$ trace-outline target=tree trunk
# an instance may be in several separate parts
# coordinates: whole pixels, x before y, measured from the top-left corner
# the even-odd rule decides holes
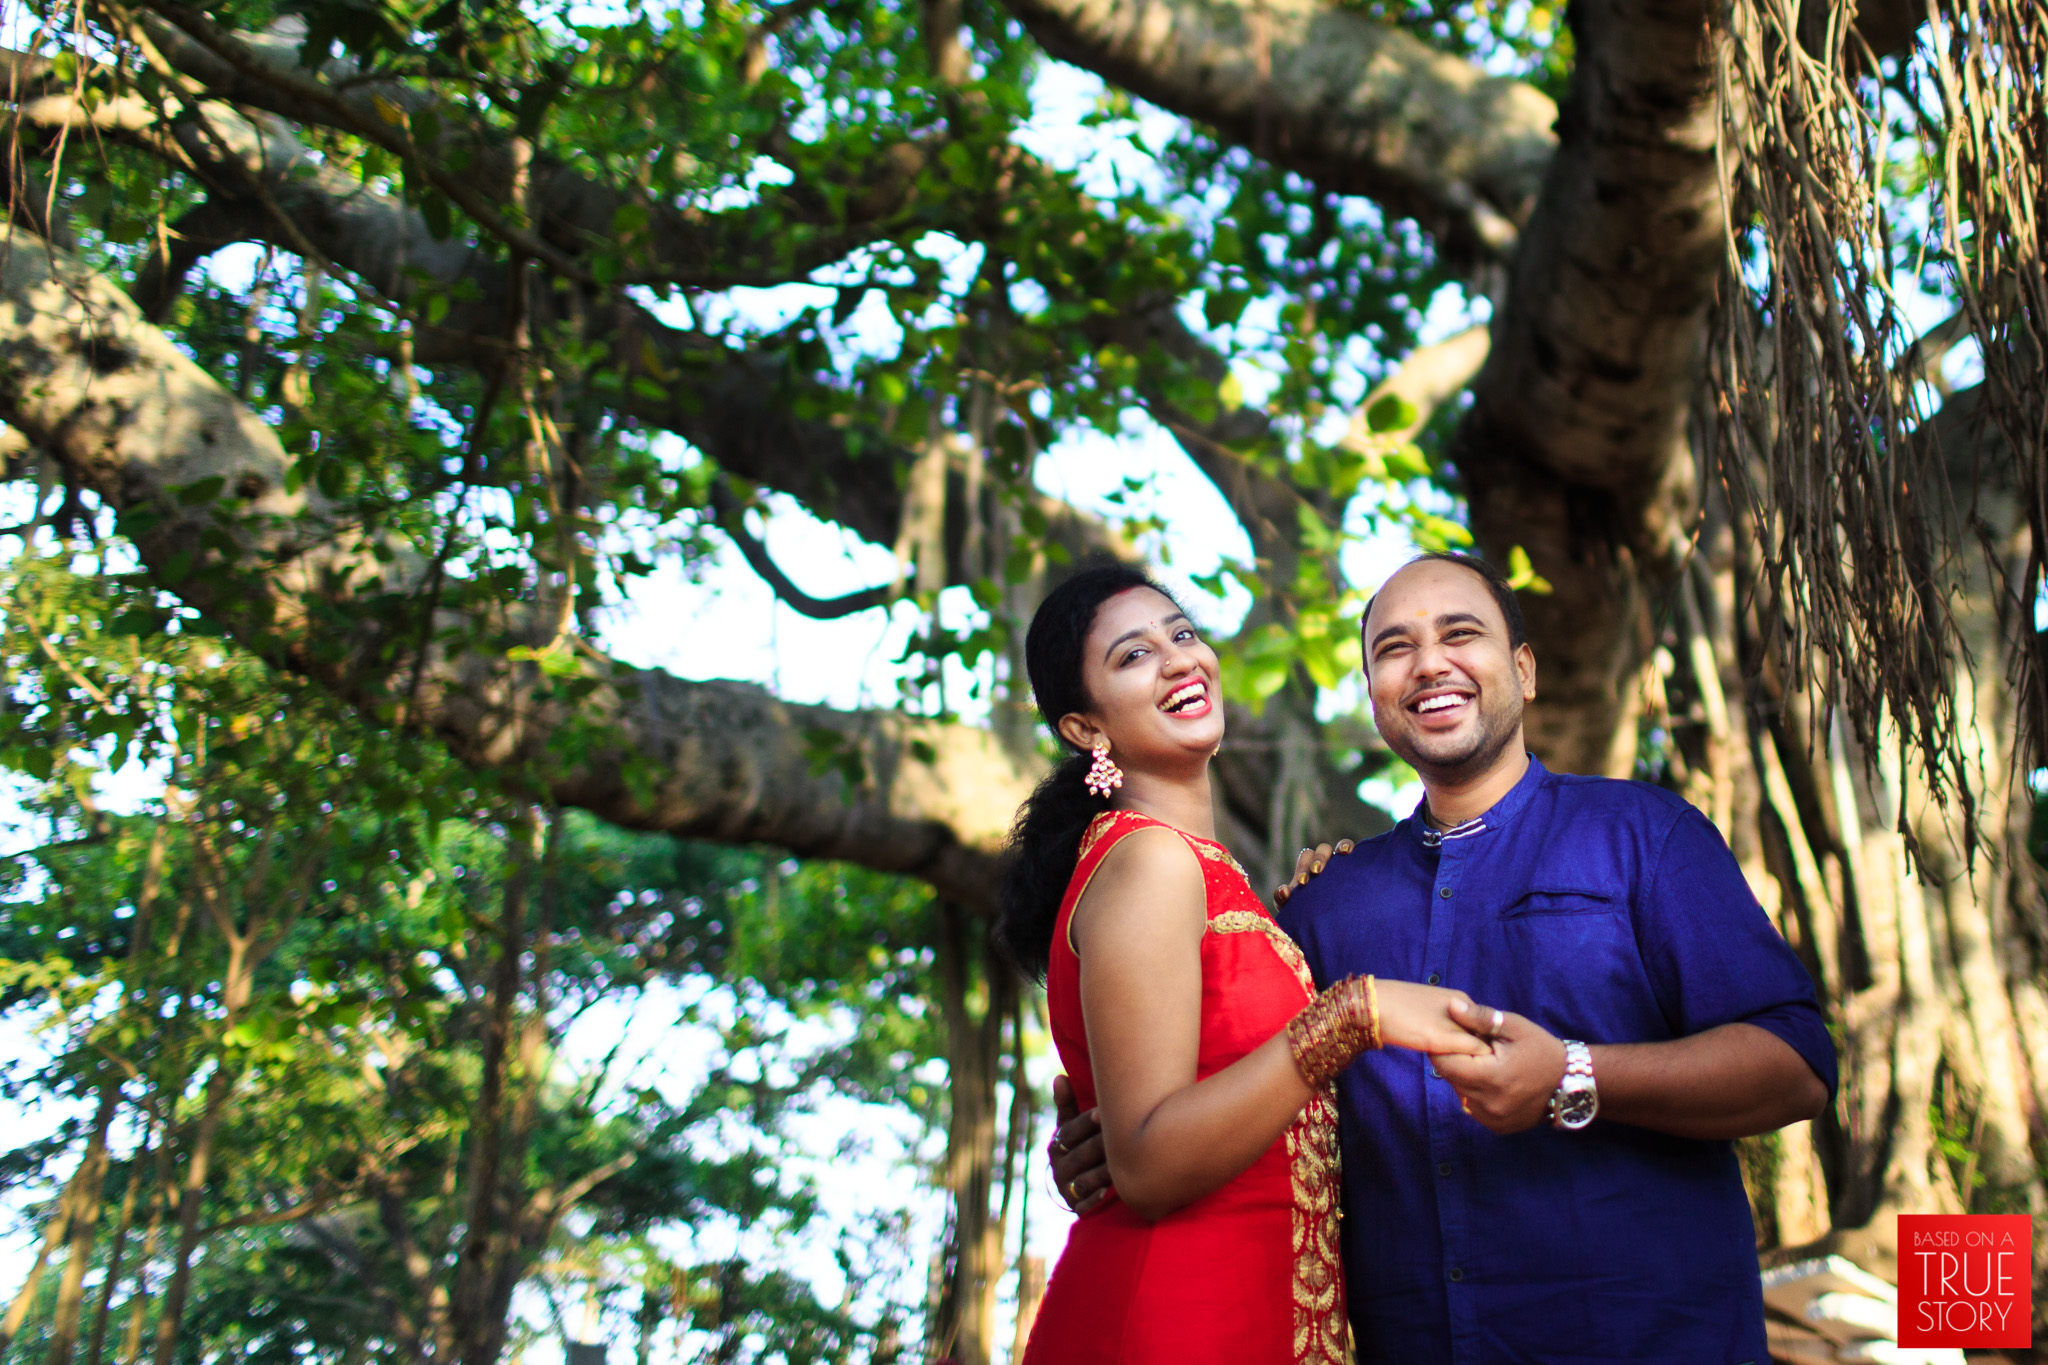
[[[222,1059],[216,1059],[216,1067],[205,1088],[204,1106],[187,1157],[185,1174],[177,1195],[177,1235],[171,1271],[165,1287],[156,1330],[152,1365],[172,1365],[190,1284],[192,1258],[201,1238],[200,1218],[218,1131],[235,1080]]]
[[[490,983],[480,1009],[483,1025],[480,1087],[469,1130],[470,1160],[466,1176],[465,1225],[451,1299],[449,1353],[465,1365],[490,1365],[502,1344],[502,1320],[493,1331],[490,1306],[501,1266],[514,1252],[516,1210],[505,1197],[514,1156],[511,1111],[518,1079],[510,1075],[515,1064],[515,1019],[522,982],[522,959],[526,948],[537,831],[531,810],[522,810],[509,824],[506,841],[507,862]]]
[[[1016,1013],[1016,980],[987,935],[986,927],[958,905],[940,902],[938,958],[942,1007],[947,1029],[949,1117],[944,1179],[951,1203],[938,1302],[927,1336],[927,1361],[952,1360],[961,1365],[987,1365],[992,1356],[995,1289],[1001,1274],[1005,1228],[990,1206],[997,1149],[996,1094],[1004,1025]]]
[[[1016,1296],[1015,1326],[1010,1359],[1013,1365],[1022,1360],[1046,1286],[1046,1269],[1043,1257],[1021,1253],[1018,1259],[1018,1284]]]
[[[100,1098],[85,1152],[74,1178],[73,1214],[69,1220],[67,1258],[60,1280],[53,1314],[47,1358],[49,1365],[69,1365],[76,1343],[83,1296],[84,1278],[90,1262],[102,1206],[104,1180],[108,1162],[107,1135],[120,1100],[119,1082],[110,1079],[101,1083]]]
[[[155,1174],[149,1222],[146,1228],[135,1272],[135,1286],[124,1306],[126,1319],[119,1358],[122,1365],[136,1365],[141,1358],[144,1328],[150,1298],[149,1277],[161,1236],[168,1203],[172,1165],[171,1133],[167,1125],[159,1133],[155,1156]]]
[[[657,1331],[666,1315],[663,1297],[651,1277],[642,1284],[641,1302],[636,1315],[635,1365],[653,1365],[653,1353]]]
[[[26,1318],[50,1256],[65,1239],[71,1201],[69,1184],[45,1225],[44,1233],[35,1258],[4,1318],[0,1320],[0,1351],[4,1351],[18,1333]]]
[[[240,907],[230,903],[231,890],[223,861],[203,815],[192,822],[195,897],[218,932],[227,952],[220,976],[219,1045],[215,1048],[201,1112],[187,1156],[185,1173],[177,1195],[177,1241],[157,1327],[152,1365],[171,1365],[189,1291],[193,1258],[202,1236],[200,1222],[220,1128],[241,1073],[226,1041],[251,1000],[256,970],[279,939],[263,937],[273,909],[264,875],[278,835],[274,830],[249,833],[264,842],[254,861],[256,870],[243,886]]]
[[[153,1145],[148,1134],[129,1159],[127,1177],[94,1315],[84,1365],[101,1365],[113,1299],[123,1271],[127,1244],[131,1232],[141,1185],[140,1164]]]

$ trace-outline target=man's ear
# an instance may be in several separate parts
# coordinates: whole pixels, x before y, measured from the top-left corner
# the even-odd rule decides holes
[[[1102,731],[1080,713],[1069,713],[1058,721],[1055,728],[1061,736],[1081,750],[1092,750],[1100,739],[1104,738]]]
[[[1535,656],[1530,646],[1526,642],[1516,647],[1515,655],[1515,665],[1521,685],[1524,702],[1533,701],[1537,694],[1537,670]]]

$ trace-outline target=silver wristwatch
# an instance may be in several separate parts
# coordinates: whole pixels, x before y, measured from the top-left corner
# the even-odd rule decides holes
[[[1564,1040],[1566,1067],[1563,1077],[1549,1102],[1548,1111],[1551,1122],[1558,1129],[1576,1131],[1590,1124],[1598,1112],[1598,1096],[1589,1047],[1582,1041]]]

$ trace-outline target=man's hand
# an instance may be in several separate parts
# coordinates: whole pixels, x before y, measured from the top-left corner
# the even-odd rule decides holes
[[[1106,1162],[1098,1110],[1080,1111],[1071,1082],[1062,1074],[1053,1081],[1057,1126],[1048,1153],[1056,1191],[1072,1212],[1083,1215],[1105,1205],[1115,1194]]]
[[[1450,1007],[1454,1018],[1473,1032],[1493,1040],[1492,1052],[1484,1055],[1438,1055],[1430,1059],[1438,1071],[1458,1091],[1467,1114],[1494,1133],[1505,1135],[1530,1129],[1546,1118],[1548,1103],[1564,1076],[1566,1060],[1562,1041],[1520,1015],[1505,1012],[1498,1025],[1493,1025],[1493,1010],[1466,1002],[1456,1002]]]
[[[1293,878],[1287,883],[1275,888],[1273,897],[1276,907],[1284,904],[1295,889],[1306,884],[1314,876],[1323,871],[1334,854],[1347,854],[1355,848],[1353,840],[1341,839],[1334,845],[1326,843],[1317,845],[1314,849],[1302,849],[1298,855]]]

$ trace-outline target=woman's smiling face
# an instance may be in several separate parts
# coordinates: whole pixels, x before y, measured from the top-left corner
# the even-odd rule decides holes
[[[1153,589],[1131,588],[1107,600],[1098,608],[1083,648],[1083,681],[1092,704],[1088,711],[1061,718],[1061,734],[1084,749],[1106,736],[1114,759],[1122,768],[1183,767],[1192,758],[1206,760],[1223,741],[1224,719],[1217,657],[1174,602]]]

